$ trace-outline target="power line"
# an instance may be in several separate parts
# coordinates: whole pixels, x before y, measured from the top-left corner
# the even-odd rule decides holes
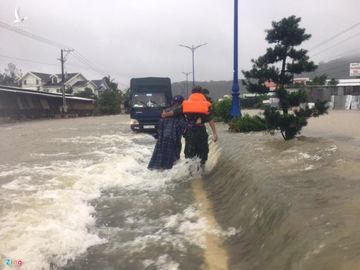
[[[75,50],[73,55],[76,59],[77,60],[82,63],[95,72],[102,76],[107,76],[107,74],[102,71],[97,69],[93,67],[92,63],[86,58],[79,53],[79,52]]]
[[[54,66],[58,67],[59,65],[57,64],[41,62],[33,60],[22,58],[6,55],[0,54],[0,57],[16,60],[24,62],[27,62],[37,64],[52,66]],[[67,64],[67,66],[79,68],[84,68],[84,66],[77,65],[71,64]],[[90,69],[85,67],[85,69],[90,70]]]
[[[360,32],[359,32],[354,35],[348,38],[341,41],[340,41],[332,46],[325,49],[319,52],[312,56],[313,57],[315,57],[333,48],[338,46],[339,45],[343,43],[360,35]]]
[[[45,65],[58,66],[58,64],[55,64],[40,62],[28,59],[21,58],[10,56],[8,56],[0,54],[0,57],[11,59],[12,59],[20,61],[33,63]]]
[[[54,47],[61,48],[71,48],[71,47],[64,44],[59,43],[51,40],[26,31],[15,27],[8,24],[4,22],[0,21],[0,27],[12,32],[14,32],[21,35],[37,41]]]
[[[21,35],[37,41],[60,49],[65,48],[72,49],[70,46],[56,42],[46,38],[44,38],[40,36],[23,30],[12,26],[4,22],[0,21],[0,27],[1,27],[9,31],[11,31]],[[81,55],[80,54],[80,53],[76,51],[77,54],[80,59],[81,57],[81,62],[82,62],[93,70],[102,75],[104,75],[102,73],[97,71],[86,58]]]
[[[73,55],[76,57],[76,61],[77,60],[89,67],[92,70],[101,75],[105,77],[109,75],[109,73],[110,73],[116,76],[123,77],[124,75],[100,69],[96,68],[94,68],[93,64],[89,59],[84,56],[78,51],[75,50]],[[116,82],[119,84],[126,86],[128,86],[128,84],[120,83],[122,82]]]
[[[90,60],[89,60],[78,51],[74,49],[70,46],[54,41],[26,31],[15,27],[8,24],[4,22],[0,21],[0,27],[7,30],[21,35],[42,43],[58,48],[63,49],[63,48],[70,49],[74,50],[75,54],[74,56],[82,63],[87,66],[93,71],[94,71],[102,76],[107,76],[108,73],[112,73],[119,76],[120,75],[112,72],[104,72],[104,71],[94,67]],[[123,75],[120,76],[121,78]]]
[[[323,41],[310,48],[309,51],[315,50],[316,49],[338,37],[343,34],[353,29],[354,28],[355,28],[360,25],[360,22],[359,22],[355,24],[338,33]]]

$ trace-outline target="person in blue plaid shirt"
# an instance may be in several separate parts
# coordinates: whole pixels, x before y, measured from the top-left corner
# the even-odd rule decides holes
[[[171,117],[166,118],[162,118],[159,123],[158,138],[150,161],[147,169],[171,169],[176,161],[180,159],[181,147],[182,149],[181,139],[186,127],[186,123],[183,114],[178,114]],[[176,111],[180,108],[184,99],[182,96],[178,95],[173,97],[172,102],[170,107],[165,110],[165,112]]]

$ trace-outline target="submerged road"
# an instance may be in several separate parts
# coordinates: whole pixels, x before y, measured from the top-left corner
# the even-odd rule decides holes
[[[220,244],[225,232],[219,228],[211,214],[210,205],[201,187],[192,184],[196,176],[196,165],[183,160],[170,171],[159,172],[146,170],[155,141],[151,135],[131,133],[128,124],[128,116],[116,116],[34,121],[10,124],[0,126],[0,148],[2,152],[0,162],[0,259],[22,260],[23,264],[22,269],[213,269],[227,269],[225,253]],[[213,260],[214,251],[222,261]]]
[[[160,172],[146,170],[155,142],[151,136],[131,133],[128,126],[128,116],[111,116],[37,121],[0,125],[0,223],[0,259],[23,260],[22,269],[133,269],[166,269],[295,270],[320,269],[329,270],[360,269],[360,221],[360,167],[360,147],[359,112],[332,111],[329,115],[311,120],[301,136],[287,143],[279,137],[261,133],[243,134],[228,133],[224,127],[220,127],[220,142],[211,145],[210,156],[205,173],[202,177],[196,173],[196,165],[183,159],[171,170]]]

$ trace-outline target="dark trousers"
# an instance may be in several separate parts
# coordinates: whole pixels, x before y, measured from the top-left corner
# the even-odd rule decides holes
[[[198,157],[201,159],[201,163],[204,165],[208,158],[209,147],[208,144],[208,135],[205,126],[199,126],[197,127],[187,129],[184,135],[185,139],[185,151],[184,149],[185,158],[191,158]]]

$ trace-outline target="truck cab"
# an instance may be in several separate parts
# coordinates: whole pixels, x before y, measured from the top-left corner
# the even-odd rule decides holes
[[[133,131],[140,132],[145,132],[155,134],[157,133],[158,124],[161,117],[161,112],[170,105],[172,97],[171,86],[171,82],[169,78],[148,77],[146,78],[133,78],[130,82],[130,126]]]

